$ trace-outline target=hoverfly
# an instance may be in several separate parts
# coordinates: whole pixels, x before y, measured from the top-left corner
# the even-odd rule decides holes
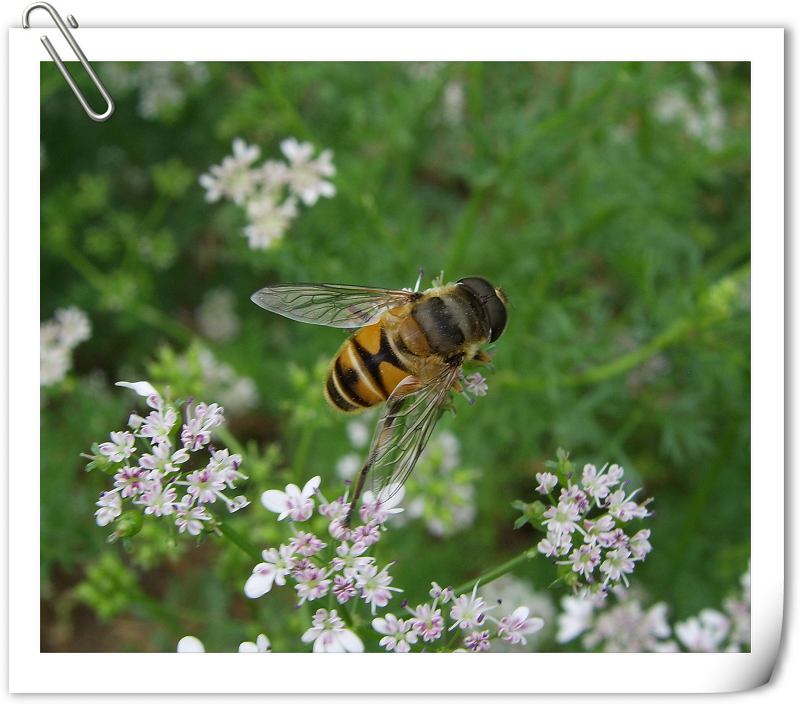
[[[480,346],[498,339],[507,323],[507,299],[504,292],[481,277],[466,277],[456,282],[419,292],[419,279],[414,291],[325,284],[278,284],[260,289],[250,298],[259,306],[296,321],[339,328],[358,328],[341,347],[328,370],[324,392],[329,404],[339,411],[351,413],[385,403],[374,433],[367,457],[355,483],[346,522],[348,526],[367,477],[371,472],[373,492],[378,501],[385,501],[395,494],[410,475],[453,391],[461,391],[462,366],[466,361],[491,362]]]

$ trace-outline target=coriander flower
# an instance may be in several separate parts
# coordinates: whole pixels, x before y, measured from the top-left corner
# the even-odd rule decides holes
[[[216,403],[208,404],[202,403],[188,404],[186,410],[186,419],[181,432],[181,441],[186,449],[193,451],[199,450],[211,441],[211,430],[222,425],[224,421],[224,409]]]
[[[94,445],[88,470],[99,466],[113,474],[114,490],[103,494],[98,504],[101,508],[96,514],[98,525],[108,525],[121,515],[124,501],[153,517],[173,516],[179,532],[196,536],[205,530],[218,531],[218,522],[202,505],[221,499],[231,513],[249,504],[244,496],[229,497],[223,492],[235,488],[236,482],[247,477],[239,471],[241,456],[229,454],[228,450],[208,448],[211,430],[224,422],[223,409],[216,404],[187,404],[187,421],[179,430],[177,406],[164,397],[148,382],[117,382],[119,386],[131,389],[145,400],[152,411],[144,418],[137,413],[130,413],[128,424],[131,430],[111,432],[109,442]],[[190,472],[182,468],[194,454],[201,451],[210,455],[205,466]],[[176,447],[179,433],[183,446]]]
[[[536,473],[536,479],[539,483],[536,488],[537,492],[545,495],[550,493],[550,491],[558,484],[558,478],[554,475],[548,472],[544,472],[542,473]]]
[[[289,138],[281,141],[281,149],[289,162],[288,183],[293,194],[300,198],[305,205],[313,206],[320,197],[332,198],[335,194],[336,190],[332,183],[323,179],[336,175],[336,170],[332,162],[332,150],[323,150],[315,161],[311,158],[315,147],[309,143],[300,143],[294,138]]]
[[[499,621],[498,634],[499,637],[513,644],[527,643],[525,636],[537,632],[543,627],[544,623],[543,619],[536,617],[529,617],[530,611],[528,607],[524,606],[519,606],[511,615],[504,617]]]
[[[95,512],[96,522],[98,526],[104,526],[109,524],[121,515],[122,510],[121,497],[116,491],[111,492],[104,492],[96,503],[100,508]]]
[[[293,576],[296,582],[295,588],[298,596],[298,605],[301,605],[307,601],[315,600],[324,596],[328,593],[331,582],[328,578],[328,572],[319,567],[313,565],[309,565],[301,569],[297,569],[293,571]]]
[[[120,462],[130,457],[133,452],[135,438],[129,431],[110,432],[111,442],[102,443],[99,447],[99,452],[107,457],[113,462]]]
[[[675,634],[682,645],[692,652],[718,652],[730,630],[730,621],[724,614],[713,609],[703,609],[697,617],[692,617],[675,625]]]
[[[306,483],[301,491],[297,485],[293,484],[286,485],[286,491],[272,490],[265,491],[261,498],[262,504],[269,510],[279,514],[278,520],[282,520],[288,516],[293,521],[300,522],[308,520],[313,513],[314,503],[312,497],[319,486],[321,481],[320,476],[315,476]]]
[[[253,599],[262,596],[270,591],[274,585],[283,586],[286,582],[286,577],[291,571],[294,566],[293,549],[288,546],[282,545],[277,550],[273,548],[262,551],[263,562],[255,566],[252,574],[245,584],[244,592],[247,597]]]
[[[562,612],[558,615],[558,631],[556,635],[556,642],[561,643],[569,642],[586,631],[592,625],[595,605],[592,600],[571,596],[566,596],[561,599]]]
[[[383,608],[387,605],[392,596],[391,592],[402,592],[399,588],[390,586],[392,579],[388,572],[388,566],[379,571],[374,564],[366,564],[356,571],[355,579],[357,587],[361,590],[364,601],[371,606],[371,611],[374,616],[377,607]]]
[[[490,630],[483,630],[481,631],[473,631],[464,638],[464,646],[468,651],[477,652],[484,652],[489,650],[491,645],[490,640]]]
[[[363,643],[357,635],[344,627],[344,623],[335,610],[318,609],[313,618],[311,627],[300,637],[303,643],[313,643],[313,652],[350,652],[355,653],[364,652]]]
[[[383,635],[378,644],[388,651],[404,653],[410,651],[410,645],[417,643],[417,634],[412,628],[411,622],[396,618],[393,614],[389,613],[383,618],[374,618],[372,621],[372,626],[374,630]]]
[[[478,585],[476,582],[471,595],[463,594],[454,599],[450,613],[450,617],[454,622],[452,626],[447,630],[452,630],[457,627],[464,629],[473,629],[484,624],[486,613],[494,607],[488,607],[483,598],[476,596]]]
[[[183,500],[176,505],[176,516],[175,523],[181,533],[187,532],[191,535],[196,536],[202,532],[203,528],[203,522],[211,521],[211,517],[206,510],[205,507],[192,505],[190,496],[186,495]]]
[[[619,583],[628,584],[628,577],[633,571],[637,562],[644,560],[652,549],[649,529],[642,529],[631,535],[626,524],[635,519],[647,518],[650,514],[646,507],[650,500],[639,503],[633,499],[639,490],[627,493],[623,483],[624,471],[619,465],[606,466],[598,470],[595,465],[586,464],[577,483],[573,479],[577,473],[564,452],[559,453],[558,475],[549,472],[537,473],[537,493],[550,499],[551,505],[541,512],[539,527],[546,531],[546,536],[537,543],[539,553],[556,559],[557,564],[570,566],[570,573],[561,577],[576,590],[588,589],[594,593],[602,594]],[[560,482],[561,488],[556,499],[551,494]],[[523,513],[522,522],[530,520],[528,513]],[[521,504],[525,512],[534,505]]]
[[[40,386],[49,386],[57,383],[63,379],[72,366],[72,350],[91,336],[91,325],[87,316],[81,309],[74,307],[56,310],[54,318],[41,324],[40,329]]]
[[[246,208],[250,223],[244,227],[244,234],[247,238],[250,249],[257,250],[268,250],[277,240],[281,239],[298,213],[295,198],[288,198],[280,204],[273,196],[263,194],[258,197],[249,201]]]
[[[90,338],[92,329],[90,322],[85,312],[74,306],[64,309],[60,309],[55,312],[55,321],[59,328],[59,336],[61,344],[66,348],[71,349]]]
[[[220,165],[212,165],[207,173],[202,174],[199,178],[200,185],[206,189],[206,201],[215,202],[224,197],[229,198],[240,205],[255,192],[256,186],[259,179],[256,171],[251,168],[253,163],[261,156],[259,146],[249,145],[239,137],[233,140],[233,154],[225,157]]]
[[[488,392],[488,384],[485,378],[481,374],[476,372],[466,377],[465,390],[469,393],[479,397],[485,396]]]
[[[413,616],[411,623],[413,630],[426,642],[434,641],[440,637],[444,629],[444,620],[441,614],[441,610],[436,608],[434,601],[434,605],[424,604],[419,605],[416,609],[410,611]]]

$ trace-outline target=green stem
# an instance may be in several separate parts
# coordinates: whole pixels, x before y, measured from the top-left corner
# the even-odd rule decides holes
[[[478,577],[461,585],[455,589],[455,594],[459,595],[472,590],[477,583],[483,586],[510,572],[520,565],[534,558],[538,555],[536,548],[529,548],[513,558],[492,569],[489,570]]]
[[[291,469],[291,476],[294,481],[298,482],[302,476],[301,474],[306,464],[314,431],[314,427],[312,423],[304,423],[297,445],[297,450],[295,454]]]
[[[250,557],[257,562],[261,562],[262,558],[260,550],[244,536],[229,525],[222,521],[218,520],[216,526],[224,537]]]

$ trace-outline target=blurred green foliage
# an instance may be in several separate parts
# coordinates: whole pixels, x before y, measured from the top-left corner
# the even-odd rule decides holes
[[[395,578],[412,600],[425,595],[429,581],[457,584],[527,548],[535,538],[527,525],[515,531],[513,500],[533,501],[534,474],[563,446],[576,462],[618,462],[653,501],[653,551],[635,578],[654,599],[668,601],[675,620],[720,603],[745,569],[749,555],[750,481],[749,390],[749,65],[715,64],[701,71],[685,63],[393,64],[373,63],[215,64],[170,70],[135,64],[99,65],[118,103],[112,120],[98,125],[87,119],[51,63],[42,63],[42,320],[69,304],[88,311],[94,336],[76,349],[75,368],[62,383],[43,390],[41,423],[43,650],[172,650],[178,637],[193,631],[213,651],[267,631],[276,649],[294,649],[308,616],[294,611],[288,593],[248,603],[240,593],[253,562],[228,546],[179,540],[146,522],[139,539],[108,546],[91,513],[105,477],[85,473],[79,453],[125,424],[134,396],[111,386],[118,379],[150,378],[213,402],[192,356],[200,346],[256,384],[257,407],[230,415],[229,434],[245,446],[248,496],[320,473],[331,495],[342,485],[333,468],[349,448],[344,418],[326,409],[321,390],[325,367],[344,337],[342,331],[305,326],[264,312],[248,301],[253,290],[273,281],[325,281],[393,287],[411,286],[420,265],[451,280],[479,274],[504,287],[511,301],[510,325],[496,346],[489,395],[440,423],[459,438],[464,465],[478,470],[475,523],[457,537],[431,538],[420,521],[393,532],[380,550],[396,560]],[[265,159],[279,156],[279,142],[290,135],[334,151],[336,196],[304,211],[275,249],[253,252],[241,234],[246,215],[232,204],[206,202],[196,177],[227,154],[235,136],[260,146]],[[196,314],[207,290],[232,289],[241,331],[225,342],[202,339]],[[238,529],[263,548],[279,539],[274,524],[256,502],[234,519]],[[551,564],[535,559],[517,574],[543,590],[556,574]]]

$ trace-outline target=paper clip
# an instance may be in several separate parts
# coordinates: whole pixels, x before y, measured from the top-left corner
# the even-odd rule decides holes
[[[30,28],[29,17],[34,10],[39,9],[45,10],[51,17],[78,58],[81,64],[106,102],[106,110],[101,113],[96,112],[91,108],[82,92],[70,74],[61,58],[49,39],[46,35],[42,35],[41,40],[50,55],[88,116],[93,120],[100,122],[107,120],[113,114],[115,107],[113,100],[103,85],[69,30],[59,14],[52,5],[46,2],[35,2],[27,7],[23,12],[22,27]],[[73,15],[68,15],[67,20],[74,29],[79,25]]]

